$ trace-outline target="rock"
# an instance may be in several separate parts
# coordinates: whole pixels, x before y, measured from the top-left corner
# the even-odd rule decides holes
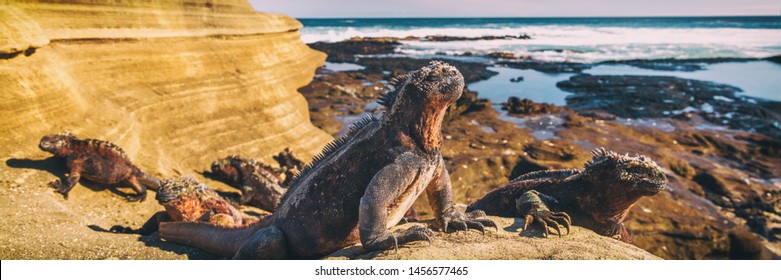
[[[354,62],[357,60],[355,55],[367,55],[390,54],[394,53],[396,48],[402,44],[394,40],[367,40],[356,38],[339,42],[329,43],[331,42],[315,42],[308,45],[312,48],[324,52],[328,55],[328,61],[335,62]]]
[[[457,101],[455,105],[449,107],[444,120],[451,120],[461,115],[469,112],[482,110],[491,106],[490,101],[491,100],[478,98],[478,93],[467,89],[465,89],[461,97]]]
[[[531,50],[531,52],[547,52],[566,53],[582,53],[584,52],[572,49],[553,48],[551,49],[541,49]]]
[[[497,64],[508,67],[519,69],[530,69],[546,73],[579,73],[593,66],[589,64],[569,62],[550,62],[534,60],[530,60],[529,56],[528,59],[520,61],[503,61]]]
[[[623,260],[656,260],[660,258],[641,249],[614,239],[598,235],[590,230],[579,227],[572,227],[571,233],[560,238],[555,236],[542,238],[542,229],[532,226],[525,232],[521,232],[522,220],[513,218],[489,217],[497,223],[499,229],[498,233],[489,228],[485,234],[472,230],[467,233],[447,234],[437,231],[432,239],[430,247],[426,242],[418,242],[400,247],[397,253],[393,250],[370,252],[364,252],[360,245],[352,246],[329,255],[324,259],[369,259],[392,260],[450,260],[454,259],[467,260],[526,260],[530,259],[541,260],[569,260],[573,259],[584,260],[618,259]],[[404,229],[420,223],[413,223],[397,226],[391,230]]]
[[[509,98],[506,103],[502,103],[502,109],[506,110],[509,114],[524,115],[546,114],[558,112],[563,111],[563,108],[555,106],[556,105],[545,103],[536,103],[526,98],[522,99],[514,96]]]
[[[608,61],[599,62],[598,65],[602,64],[611,65],[627,65],[639,68],[664,71],[672,71],[691,72],[703,70],[710,64],[729,62],[741,62],[754,61],[758,59],[746,58],[715,58],[693,59],[638,59],[630,60]]]
[[[665,76],[635,76],[577,75],[556,84],[560,89],[574,93],[566,98],[567,106],[579,112],[586,111],[601,110],[623,118],[662,118],[677,117],[688,120],[696,115],[716,125],[726,125],[731,128],[747,131],[755,131],[773,136],[781,136],[781,129],[778,125],[781,121],[781,102],[762,100],[746,97],[739,97],[735,94],[743,90],[732,86],[710,82]]]
[[[408,73],[428,64],[429,59],[416,59],[404,57],[378,58],[374,57],[365,57],[360,59],[355,62],[366,67],[365,71],[368,73],[383,73],[384,71],[395,72],[394,76],[404,73]],[[482,63],[443,59],[443,61],[454,66],[462,72],[466,83],[471,83],[477,81],[487,79],[499,73],[487,69],[489,65]]]
[[[514,54],[509,52],[492,52],[487,55],[488,57],[496,59],[515,59],[518,57]]]
[[[763,59],[765,60],[779,64],[781,64],[781,55],[776,55],[778,56],[773,56],[765,58]]]

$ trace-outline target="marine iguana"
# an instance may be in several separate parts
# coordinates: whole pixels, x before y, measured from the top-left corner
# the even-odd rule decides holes
[[[40,140],[39,149],[51,153],[56,157],[65,158],[69,172],[65,175],[67,178],[64,184],[58,179],[50,182],[49,186],[53,187],[67,199],[69,191],[73,188],[82,176],[91,181],[104,184],[114,184],[122,182],[131,186],[138,194],[126,196],[128,201],[145,201],[147,187],[156,191],[161,183],[159,179],[142,171],[133,164],[121,148],[109,142],[91,139],[80,140],[67,131],[62,133],[46,135]]]
[[[602,235],[614,237],[618,235],[620,240],[631,244],[631,239],[623,222],[631,206],[643,196],[652,196],[662,191],[667,183],[667,178],[656,164],[644,156],[633,157],[619,155],[601,148],[592,151],[592,159],[585,165],[585,169],[581,171],[575,169],[531,172],[516,178],[506,185],[495,190],[468,206],[467,211],[483,210],[486,214],[507,217],[521,217],[525,219],[523,229],[534,222],[544,227],[546,237],[549,232],[548,227],[553,227],[561,237],[560,226],[564,226],[569,234],[570,224],[574,224],[588,228]]]
[[[369,251],[397,248],[399,244],[430,240],[431,230],[421,225],[390,233],[389,228],[397,223],[420,194],[426,192],[432,207],[437,224],[443,231],[476,229],[484,230],[486,226],[497,227],[491,220],[470,218],[454,208],[450,179],[440,152],[442,140],[441,125],[448,105],[458,99],[464,87],[463,77],[457,69],[445,63],[436,61],[393,82],[394,90],[390,91],[378,101],[389,109],[381,118],[368,117],[354,125],[346,135],[329,144],[294,180],[278,208],[271,216],[253,225],[229,228],[194,222],[160,223],[160,237],[166,240],[197,247],[220,256],[247,259],[318,258],[359,242]]]
[[[294,156],[292,152],[287,148],[286,148],[276,156],[273,156],[273,159],[278,162],[280,167],[278,172],[285,174],[285,178],[281,185],[285,186],[285,187],[289,185],[294,177],[302,170],[305,165],[304,162]]]
[[[284,171],[276,170],[270,166],[264,164],[253,159],[246,159],[236,155],[232,155],[214,162],[211,166],[212,174],[225,181],[230,185],[240,189],[242,193],[240,200],[240,204],[249,204],[271,212],[275,211],[285,192],[283,182],[281,176]]]
[[[242,191],[240,203],[252,205],[270,212],[275,211],[290,181],[304,166],[303,162],[298,159],[287,148],[273,158],[281,165],[277,170],[254,159],[247,159],[237,155],[233,155],[214,161],[211,166],[211,174]],[[417,221],[418,215],[414,208],[410,207],[402,220],[403,223]],[[284,180],[280,179],[284,173]]]
[[[259,219],[241,212],[233,206],[229,202],[207,186],[199,183],[189,174],[180,179],[167,179],[163,181],[155,197],[159,204],[163,206],[166,210],[155,213],[140,229],[135,230],[121,226],[114,226],[108,231],[119,233],[130,233],[148,235],[158,230],[159,223],[175,221],[199,221],[222,226],[230,226],[254,223]]]

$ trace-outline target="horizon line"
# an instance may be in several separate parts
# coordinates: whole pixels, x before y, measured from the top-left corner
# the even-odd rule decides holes
[[[400,17],[293,17],[297,19],[486,19],[484,18],[493,19],[508,19],[531,18],[537,18],[541,19],[546,18],[700,18],[733,17],[778,17],[781,21],[781,15],[644,15],[642,16],[446,16],[422,16]]]

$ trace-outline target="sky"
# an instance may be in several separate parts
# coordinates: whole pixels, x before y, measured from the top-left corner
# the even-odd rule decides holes
[[[255,9],[265,12],[280,13],[299,18],[361,18],[384,17],[572,17],[625,16],[708,16],[731,15],[772,15],[781,16],[781,0],[393,0],[249,0]]]

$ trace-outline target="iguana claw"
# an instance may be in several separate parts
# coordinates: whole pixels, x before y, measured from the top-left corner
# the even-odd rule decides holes
[[[526,231],[527,227],[531,224],[535,222],[543,227],[544,231],[544,236],[547,237],[550,233],[548,227],[553,227],[556,231],[558,236],[561,237],[562,236],[561,232],[560,227],[565,227],[567,231],[566,235],[570,233],[570,229],[571,221],[569,215],[563,212],[552,212],[548,210],[535,210],[537,209],[531,211],[525,216],[525,220],[523,228],[523,231]]]

